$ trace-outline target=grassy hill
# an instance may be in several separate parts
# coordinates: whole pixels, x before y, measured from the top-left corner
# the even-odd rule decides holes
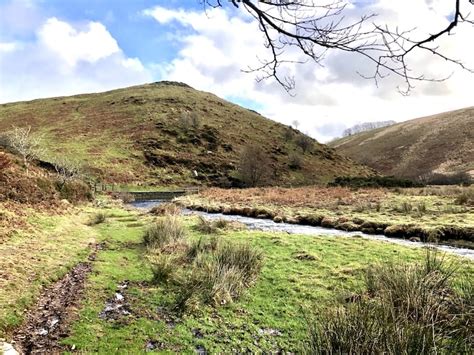
[[[295,185],[324,183],[339,175],[372,175],[372,170],[336,153],[333,149],[314,141],[311,151],[303,152],[297,143],[301,133],[288,127],[265,118],[257,113],[226,101],[212,94],[198,91],[184,84],[171,82],[160,82],[101,93],[44,99],[0,105],[0,132],[8,131],[13,126],[32,126],[32,132],[42,135],[44,144],[50,155],[63,155],[79,161],[86,172],[104,182],[158,184],[206,184],[226,186],[239,183],[236,170],[242,150],[249,144],[256,144],[269,158],[273,183],[283,185]],[[300,161],[297,168],[290,169],[291,161],[296,155]]]
[[[333,141],[329,145],[339,152],[373,168],[384,174],[413,178],[432,173],[447,174],[462,172],[467,172],[474,176],[474,106],[463,109],[411,120],[387,127],[364,132],[358,134]]]

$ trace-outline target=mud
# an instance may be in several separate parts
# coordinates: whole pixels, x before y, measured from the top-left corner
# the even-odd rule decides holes
[[[123,292],[129,287],[129,281],[126,280],[117,286],[117,289],[113,297],[108,300],[107,301],[103,310],[99,315],[101,319],[109,321],[114,321],[118,320],[124,316],[131,315],[131,311],[130,306]]]
[[[69,327],[76,316],[76,309],[82,297],[87,276],[92,271],[92,263],[96,257],[97,251],[104,247],[100,244],[90,246],[93,250],[86,262],[82,262],[78,264],[61,279],[43,291],[40,296],[36,305],[30,309],[25,318],[23,325],[15,332],[13,337],[16,350],[21,354],[55,354],[60,353],[67,349],[59,342],[69,335]]]

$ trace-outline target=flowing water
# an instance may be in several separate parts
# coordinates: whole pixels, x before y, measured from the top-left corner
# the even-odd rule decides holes
[[[226,215],[219,213],[208,213],[200,211],[194,211],[187,209],[183,209],[183,214],[188,215],[200,215],[212,220],[221,219],[240,222],[245,225],[250,229],[265,231],[284,232],[291,234],[316,235],[323,236],[348,237],[357,235],[367,239],[376,240],[412,247],[423,247],[430,246],[446,252],[451,253],[474,260],[474,249],[459,248],[444,245],[416,242],[412,242],[407,240],[394,238],[389,238],[383,235],[377,235],[367,234],[360,232],[348,232],[330,228],[283,223],[276,223],[268,219],[261,219],[236,215]],[[164,202],[161,200],[150,200],[146,201],[138,201],[131,203],[134,207],[141,209],[149,209]]]

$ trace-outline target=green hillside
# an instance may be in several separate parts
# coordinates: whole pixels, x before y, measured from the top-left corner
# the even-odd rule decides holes
[[[297,143],[302,134],[288,127],[265,118],[257,113],[226,101],[212,94],[195,90],[185,84],[170,82],[160,82],[101,93],[44,99],[0,105],[0,132],[6,132],[14,126],[31,126],[34,133],[42,136],[49,155],[62,155],[79,161],[86,172],[102,182],[189,185],[203,184],[225,186],[240,184],[236,170],[243,148],[253,143],[268,156],[271,184],[294,185],[324,183],[339,175],[371,175],[372,171],[336,153],[334,149],[313,141],[313,148],[304,153]],[[297,168],[289,166],[296,156],[300,161]]]

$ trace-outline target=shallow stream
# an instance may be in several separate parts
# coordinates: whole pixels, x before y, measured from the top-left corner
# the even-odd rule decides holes
[[[219,213],[208,213],[200,211],[194,211],[187,209],[183,209],[183,214],[188,215],[200,215],[212,220],[221,219],[240,222],[245,225],[250,229],[263,231],[284,232],[291,234],[295,234],[329,236],[341,237],[360,236],[367,239],[376,240],[412,247],[433,247],[446,252],[454,254],[474,260],[474,249],[452,247],[450,246],[410,241],[405,239],[389,238],[383,235],[366,234],[361,232],[348,232],[330,228],[283,223],[276,223],[268,219],[261,219],[236,215],[226,215]],[[149,209],[164,202],[163,200],[150,200],[146,201],[140,201],[132,202],[131,205],[140,209]]]

